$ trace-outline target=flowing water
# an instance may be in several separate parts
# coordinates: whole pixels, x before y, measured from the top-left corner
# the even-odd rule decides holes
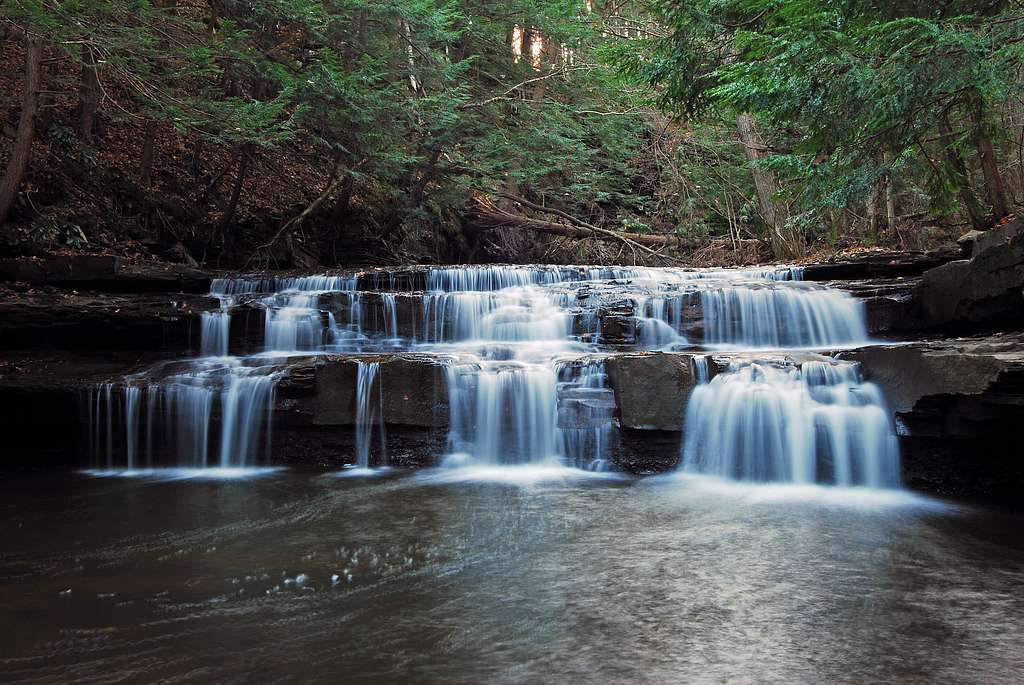
[[[813,351],[869,343],[863,305],[844,292],[801,282],[800,269],[708,270],[490,266],[432,268],[425,272],[217,280],[211,288],[221,307],[201,315],[199,356],[172,360],[95,387],[82,401],[89,420],[90,471],[3,474],[0,503],[0,681],[16,683],[204,682],[585,683],[1024,683],[1024,546],[1019,515],[930,500],[899,489],[899,452],[885,397],[854,365]],[[652,350],[687,352],[697,386],[681,414],[680,470],[671,474],[637,479],[618,472],[612,455],[622,436],[607,367],[612,355]],[[328,473],[274,468],[273,408],[290,359],[339,354],[355,363],[353,468]],[[389,469],[384,363],[406,351],[429,356],[442,366],[448,397],[448,442],[435,467],[412,473]],[[233,333],[259,314],[259,350]]]
[[[4,552],[0,560],[0,681],[9,683],[220,682],[542,683],[930,683],[1012,685],[1024,676],[1024,549],[1019,516],[939,504],[899,492],[817,487],[728,485],[683,476],[634,480],[555,467],[532,466],[500,469],[440,469],[355,479],[292,471],[245,479],[204,478],[198,471],[131,478],[87,478],[79,475],[5,476],[0,511]]]
[[[170,363],[97,388],[88,399],[96,467],[130,470],[168,464],[167,458],[153,458],[154,443],[164,455],[172,441],[177,447],[171,466],[235,468],[272,462],[271,428],[276,382],[285,375],[289,358],[327,353],[358,355],[355,466],[387,465],[379,363],[365,357],[411,351],[434,355],[445,368],[450,415],[448,453],[432,460],[450,465],[547,464],[602,470],[613,468],[607,450],[617,437],[614,399],[602,364],[609,354],[632,350],[773,350],[857,345],[868,341],[863,304],[845,292],[801,282],[801,269],[703,270],[596,267],[465,266],[431,268],[411,276],[398,273],[215,280],[210,291],[220,309],[201,314],[200,356],[193,361]],[[687,440],[683,462],[688,470],[753,480],[823,482],[889,487],[898,485],[898,453],[883,399],[867,385],[847,378],[839,385],[784,380],[755,359],[745,370],[730,370],[696,391],[687,413]],[[240,356],[232,348],[232,320],[238,311],[263,313],[262,351]],[[371,440],[380,439],[377,458],[371,460]],[[619,340],[607,329],[619,324]]]

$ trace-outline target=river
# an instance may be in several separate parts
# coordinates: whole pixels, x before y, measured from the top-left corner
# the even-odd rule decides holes
[[[542,466],[380,472],[277,470],[234,479],[235,472],[174,472],[109,479],[67,470],[3,475],[0,613],[5,638],[0,653],[0,682],[229,682],[960,683],[1019,683],[1024,673],[1024,547],[1019,516],[898,491],[729,483],[702,476],[672,475],[641,479]]]

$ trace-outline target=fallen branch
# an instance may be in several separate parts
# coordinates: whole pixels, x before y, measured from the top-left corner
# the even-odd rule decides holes
[[[322,193],[301,212],[283,224],[276,234],[268,242],[257,247],[247,263],[247,267],[256,257],[264,254],[268,255],[273,247],[282,239],[301,227],[302,223],[311,215],[316,212],[323,203],[329,199],[345,180],[346,176],[339,176],[338,172],[340,161],[340,156],[336,159],[326,186]]]
[[[653,248],[690,248],[698,246],[696,242],[685,240],[673,235],[656,235],[614,231],[596,226],[555,208],[541,206],[520,197],[494,191],[494,195],[508,199],[528,209],[565,219],[569,224],[549,221],[512,213],[499,207],[485,195],[474,196],[475,207],[473,214],[477,223],[492,229],[512,226],[546,234],[579,239],[595,239],[612,242],[618,242],[657,258],[672,262],[680,261]]]

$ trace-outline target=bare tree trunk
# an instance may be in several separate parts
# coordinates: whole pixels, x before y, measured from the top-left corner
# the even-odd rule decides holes
[[[101,90],[96,61],[91,49],[87,47],[85,52],[81,70],[78,111],[79,117],[79,129],[83,141],[91,145],[93,141],[93,130],[95,123],[96,113],[99,107],[101,98]]]
[[[890,172],[885,181],[886,220],[887,226],[890,230],[896,230],[897,214],[896,201],[893,178],[891,173],[893,160],[892,153],[886,150],[883,155],[883,160],[886,167]]]
[[[986,217],[978,199],[971,187],[969,170],[963,158],[955,146],[954,134],[947,115],[939,118],[939,130],[943,140],[943,145],[947,161],[953,169],[957,177],[958,193],[974,229],[983,230],[990,225]]]
[[[416,65],[414,55],[414,49],[411,28],[408,22],[401,18],[400,26],[406,45],[406,56],[408,71],[408,79],[410,87],[413,93],[420,94],[421,90],[421,85],[416,74]]]
[[[35,116],[37,111],[41,79],[41,65],[43,49],[42,41],[36,36],[27,33],[25,40],[26,51],[25,72],[25,85],[23,91],[21,113],[14,143],[12,147],[10,158],[0,186],[0,226],[5,222],[28,165],[34,133]]]
[[[1010,213],[1004,183],[999,168],[994,148],[991,139],[987,136],[982,135],[977,138],[976,145],[984,177],[988,198],[993,210],[993,217],[996,222]]]
[[[143,188],[149,188],[151,184],[156,128],[156,122],[151,120],[146,124],[145,135],[141,154],[140,165],[140,182]]]
[[[746,112],[737,116],[737,123],[741,141],[748,159],[751,163],[751,169],[761,214],[769,228],[772,250],[775,257],[784,259],[799,256],[802,252],[802,242],[799,236],[787,228],[788,214],[787,208],[774,202],[773,198],[779,189],[779,184],[772,173],[758,167],[756,163],[766,157],[764,144],[757,129],[754,117]]]
[[[974,126],[974,140],[985,183],[988,198],[993,210],[994,224],[1010,213],[1005,188],[992,141],[985,131],[985,120],[984,101],[976,91],[972,96],[973,111],[971,113]]]
[[[875,182],[872,186],[866,204],[866,210],[869,220],[869,227],[871,235],[877,239],[880,235],[879,206],[880,194],[880,183]]]
[[[231,223],[235,215],[243,186],[245,180],[250,159],[250,147],[247,143],[242,149],[240,153],[237,173],[228,205],[221,223],[221,231],[225,230]]]

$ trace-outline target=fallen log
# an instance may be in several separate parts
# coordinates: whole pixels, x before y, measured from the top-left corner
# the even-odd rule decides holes
[[[701,243],[674,235],[643,234],[605,229],[586,222],[557,209],[541,206],[519,197],[501,193],[494,193],[530,210],[545,213],[565,220],[570,223],[551,221],[514,213],[499,207],[488,197],[482,194],[474,196],[470,217],[475,223],[485,229],[490,230],[513,227],[551,235],[581,239],[594,239],[613,242],[621,242],[648,254],[671,261],[675,260],[660,251],[670,249],[680,250],[697,248]]]

